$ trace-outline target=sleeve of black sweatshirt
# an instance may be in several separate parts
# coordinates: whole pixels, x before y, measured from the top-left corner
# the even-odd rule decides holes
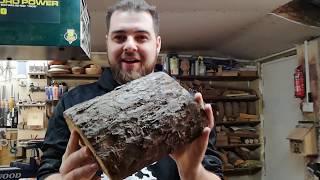
[[[223,180],[223,176],[222,165],[221,159],[215,147],[216,141],[216,135],[215,128],[213,128],[210,134],[210,136],[208,146],[206,151],[205,156],[202,162],[203,165],[207,170],[212,172],[221,178],[221,180]]]
[[[70,132],[63,116],[63,113],[65,109],[64,98],[62,98],[57,105],[55,109],[53,117],[49,119],[48,128],[45,137],[43,146],[41,149],[43,153],[41,160],[40,167],[38,171],[37,179],[43,180],[48,176],[55,173],[58,173],[62,161],[62,157],[65,151],[70,136]]]

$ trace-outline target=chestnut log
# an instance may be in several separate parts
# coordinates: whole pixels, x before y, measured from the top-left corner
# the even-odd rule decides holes
[[[70,130],[75,129],[80,135],[83,142],[89,147],[105,174],[112,180],[120,180],[157,161],[179,147],[191,142],[196,138],[201,135],[203,128],[207,126],[207,118],[204,108],[204,104],[199,104],[194,101],[194,97],[175,80],[163,72],[156,72],[148,75],[123,85],[108,93],[72,107],[64,112],[64,116],[68,125]]]

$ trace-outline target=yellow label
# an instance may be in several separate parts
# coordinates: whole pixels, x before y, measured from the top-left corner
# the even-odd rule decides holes
[[[0,8],[0,15],[7,15],[7,9],[5,8]]]

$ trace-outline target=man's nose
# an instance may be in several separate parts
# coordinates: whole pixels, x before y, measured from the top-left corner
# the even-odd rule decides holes
[[[135,41],[133,37],[128,37],[127,40],[124,45],[124,51],[127,52],[136,52],[137,50],[137,46]]]

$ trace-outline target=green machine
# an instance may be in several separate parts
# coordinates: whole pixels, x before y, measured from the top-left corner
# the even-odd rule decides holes
[[[3,60],[84,60],[90,60],[90,34],[89,29],[90,21],[87,6],[85,0],[0,0],[0,59]]]

